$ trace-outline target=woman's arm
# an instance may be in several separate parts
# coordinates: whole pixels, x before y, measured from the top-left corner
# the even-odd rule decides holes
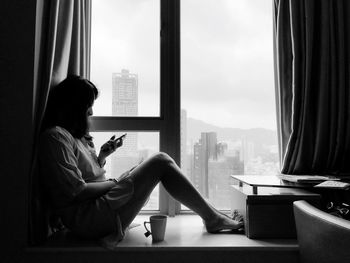
[[[86,183],[83,188],[75,198],[74,200],[78,202],[82,202],[90,199],[94,199],[99,197],[105,194],[112,188],[116,185],[116,181],[110,180],[106,181],[100,182],[94,182]]]
[[[114,140],[115,136],[112,136],[112,138],[104,144],[101,147],[101,149],[98,156],[98,161],[101,167],[103,167],[106,161],[105,160],[109,155],[116,151],[116,149],[122,146],[123,144],[123,139],[125,138],[126,134],[125,134],[120,137]]]

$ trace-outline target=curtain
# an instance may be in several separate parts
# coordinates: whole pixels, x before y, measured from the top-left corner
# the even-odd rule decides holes
[[[281,172],[287,174],[325,174],[342,175],[350,173],[350,100],[350,1],[346,0],[274,0],[274,28],[276,76],[276,93]]]
[[[58,0],[37,0],[37,7],[36,32],[36,39],[34,77],[33,119],[35,130],[33,141],[33,152],[32,169],[29,188],[29,243],[36,244],[46,239],[48,232],[48,220],[44,202],[40,180],[36,165],[37,147],[40,129],[45,109],[50,88],[54,85],[65,79],[68,74],[75,74],[88,78],[90,61],[89,62],[90,48],[90,26],[91,0],[76,0],[72,1]]]

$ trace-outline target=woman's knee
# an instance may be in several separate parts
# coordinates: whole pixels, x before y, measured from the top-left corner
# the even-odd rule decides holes
[[[171,164],[175,163],[173,159],[167,154],[163,152],[159,152],[157,153],[151,157],[153,163],[154,162],[157,166],[161,167],[168,166]]]

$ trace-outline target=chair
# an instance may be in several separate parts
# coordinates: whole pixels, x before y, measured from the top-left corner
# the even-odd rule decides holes
[[[297,235],[300,250],[300,262],[305,263],[331,263],[350,262],[350,221],[334,216],[322,211],[306,202],[307,201],[296,201],[293,203],[294,207],[294,214],[296,223]]]

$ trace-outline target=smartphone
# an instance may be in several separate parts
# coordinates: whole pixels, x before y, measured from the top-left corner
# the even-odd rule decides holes
[[[114,140],[114,141],[123,140],[124,140],[125,136],[126,138],[127,133],[125,133],[119,137],[115,139]]]
[[[122,144],[122,142],[127,134],[128,133],[125,133],[119,137],[115,139],[113,139],[117,136],[114,135],[110,138],[108,142],[104,144],[101,148],[102,151],[107,151],[111,150],[111,147],[109,142],[111,142],[112,141],[117,143],[117,148],[121,146]],[[117,142],[120,140],[121,140],[121,142]]]

